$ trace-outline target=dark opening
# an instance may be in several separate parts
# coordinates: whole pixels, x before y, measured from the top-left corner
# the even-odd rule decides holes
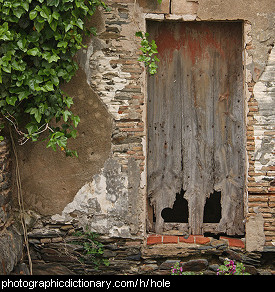
[[[206,203],[204,209],[204,213],[203,222],[206,223],[219,223],[219,222],[221,218],[221,192],[219,192],[213,191],[215,192],[211,194],[209,198],[206,199]]]
[[[164,220],[164,222],[177,223],[188,223],[188,215],[189,217],[188,208],[188,202],[183,196],[185,191],[181,190],[181,192],[177,194],[176,195],[176,199],[173,205],[173,208],[164,208],[161,213],[161,215]]]

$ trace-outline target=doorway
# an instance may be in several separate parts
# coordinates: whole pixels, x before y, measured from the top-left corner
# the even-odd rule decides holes
[[[202,234],[206,232],[217,233],[225,233],[229,235],[242,235],[244,231],[245,147],[245,128],[243,86],[243,62],[242,58],[243,38],[243,22],[167,22],[147,21],[147,30],[151,38],[155,40],[158,46],[160,60],[157,74],[153,76],[148,76],[148,91],[147,114],[148,139],[147,164],[148,200],[153,209],[152,219],[155,232],[161,233],[165,230],[180,228],[191,234]],[[183,209],[186,214],[172,214],[176,204],[178,212]],[[217,213],[217,215],[210,214],[209,207]],[[186,218],[178,222],[174,218]],[[181,209],[180,203],[184,204]]]

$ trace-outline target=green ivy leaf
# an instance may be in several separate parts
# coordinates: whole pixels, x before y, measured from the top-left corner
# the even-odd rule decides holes
[[[24,9],[20,8],[21,7],[17,7],[13,9],[13,12],[15,16],[19,19],[22,15],[24,13],[25,13]]]
[[[70,117],[72,113],[70,111],[66,110],[65,110],[63,114],[63,118],[65,122],[67,122],[69,117]]]
[[[34,115],[35,119],[39,124],[40,122],[42,117],[40,112],[39,109],[35,108],[31,108],[29,112],[31,115]]]
[[[43,30],[44,24],[44,23],[39,22],[36,20],[35,19],[34,25],[35,29],[39,32],[41,32],[42,28]]]
[[[57,20],[59,20],[60,16],[60,14],[56,11],[55,10],[52,14],[53,18]]]
[[[80,121],[80,118],[77,116],[71,115],[71,120],[73,121],[74,127],[77,127]]]
[[[32,10],[31,12],[30,10],[29,17],[31,20],[32,20],[36,18],[38,13],[36,10]]]
[[[26,1],[21,1],[21,4],[22,6],[25,10],[26,11],[30,10],[29,9],[29,3]]]
[[[8,104],[14,106],[17,100],[17,97],[14,95],[6,97],[6,100]]]
[[[28,55],[36,56],[40,54],[40,52],[38,48],[31,48],[33,49],[29,49],[27,52]]]
[[[43,87],[48,91],[54,91],[53,84],[52,82],[48,81]]]
[[[49,6],[53,6],[58,7],[60,1],[58,0],[47,0],[47,5]]]

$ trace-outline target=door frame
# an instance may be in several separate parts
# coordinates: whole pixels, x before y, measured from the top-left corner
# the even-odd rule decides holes
[[[146,69],[144,72],[144,89],[145,101],[144,105],[145,115],[145,141],[144,145],[145,161],[145,165],[144,172],[146,184],[145,183],[146,203],[146,216],[145,220],[146,232],[151,232],[155,233],[156,232],[154,224],[154,213],[153,206],[150,205],[148,193],[148,121],[148,73]],[[247,54],[246,49],[247,40],[249,39],[248,33],[244,33],[248,31],[247,28],[248,24],[243,21],[244,20],[227,20],[226,21],[220,20],[202,21],[206,23],[209,22],[241,22],[242,26],[242,65],[243,94],[242,98],[243,106],[243,124],[245,129],[247,124],[248,102],[249,95],[248,94],[248,87],[246,75],[249,71],[245,70],[246,67]],[[244,219],[246,218],[248,211],[248,193],[247,189],[248,165],[248,155],[246,147],[247,138],[245,133],[243,142],[245,147],[244,152],[245,158],[244,177],[245,183],[243,195],[243,199]],[[184,21],[184,16],[176,15],[169,15],[169,20],[166,20],[163,14],[145,14],[145,25],[147,32],[148,22],[154,21],[177,22],[191,22],[189,21]],[[162,234],[173,234],[177,233],[172,229],[176,228],[180,234],[185,233],[190,234],[190,228],[189,223],[164,223],[164,229]],[[202,225],[203,233],[219,233],[215,231],[218,223],[203,223]],[[193,22],[198,22],[196,21],[190,21]]]

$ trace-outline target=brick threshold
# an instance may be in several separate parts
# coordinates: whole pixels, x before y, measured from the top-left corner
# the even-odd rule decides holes
[[[166,244],[175,244],[182,243],[197,244],[204,245],[208,244],[213,241],[217,240],[210,237],[206,237],[202,235],[189,235],[188,237],[184,236],[167,235],[149,234],[147,238],[147,245]],[[236,247],[244,249],[245,247],[245,243],[241,239],[222,236],[221,237],[220,235],[219,240],[223,241],[230,247]]]

